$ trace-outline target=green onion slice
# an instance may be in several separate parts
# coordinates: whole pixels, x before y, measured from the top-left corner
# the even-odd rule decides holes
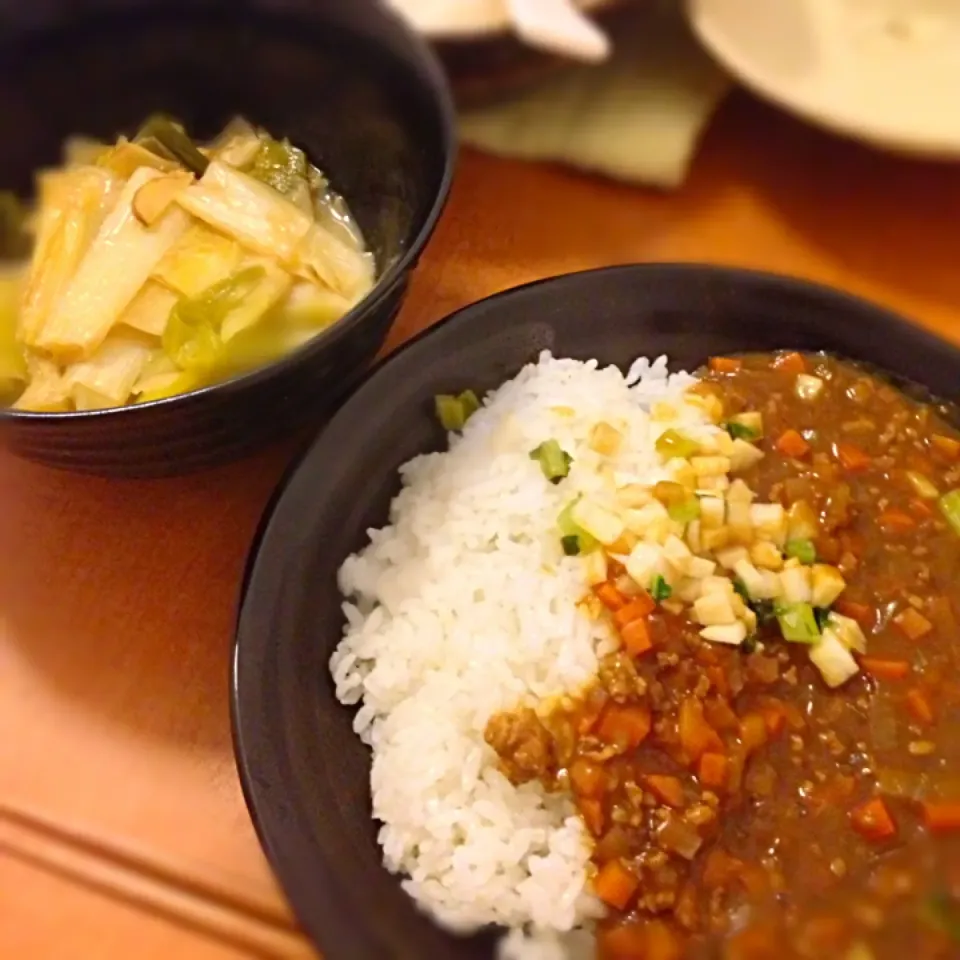
[[[695,441],[674,429],[668,429],[658,437],[655,443],[655,448],[658,454],[665,459],[679,458],[686,459],[695,455],[699,450],[699,444]]]
[[[806,565],[813,564],[816,560],[816,550],[813,541],[809,539],[794,539],[786,541],[785,551],[788,556],[798,559],[801,563]]]
[[[572,461],[572,457],[562,449],[556,440],[550,439],[542,443],[529,453],[530,459],[538,462],[544,475],[549,482],[557,484],[568,475]]]
[[[816,643],[820,638],[820,631],[811,603],[779,603],[774,607],[783,638],[789,642],[812,644]]]
[[[939,498],[938,503],[940,509],[943,515],[955,532],[960,533],[960,489],[955,489],[945,494]]]

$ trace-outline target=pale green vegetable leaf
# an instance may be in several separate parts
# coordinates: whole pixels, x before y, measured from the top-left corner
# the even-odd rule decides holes
[[[193,223],[183,235],[167,252],[157,265],[152,276],[185,297],[197,297],[214,285],[228,279],[238,270],[243,259],[243,250],[237,241],[201,223]]]

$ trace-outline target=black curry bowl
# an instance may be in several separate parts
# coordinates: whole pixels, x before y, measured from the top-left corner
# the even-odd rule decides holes
[[[16,454],[60,468],[91,473],[136,476],[182,473],[238,457],[332,407],[380,348],[404,297],[410,276],[446,202],[455,159],[454,115],[445,77],[427,46],[380,3],[330,0],[195,0],[185,3],[138,0],[53,0],[40,4],[0,0],[0,129],[5,135],[0,157],[0,189],[14,189],[29,198],[35,170],[58,161],[63,139],[78,133],[107,139],[136,130],[144,117],[158,110],[179,118],[200,138],[212,136],[237,114],[302,147],[348,201],[377,259],[379,281],[375,289],[340,322],[283,360],[239,378],[167,400],[104,411],[50,414],[9,411],[0,414],[0,437]]]
[[[471,305],[418,337],[380,365],[338,411],[286,479],[266,515],[248,563],[238,620],[231,691],[235,750],[246,799],[265,851],[299,918],[329,960],[493,960],[495,942],[489,934],[461,939],[444,932],[420,913],[382,863],[371,813],[369,751],[352,732],[353,711],[337,703],[327,661],[344,630],[336,573],[344,558],[367,543],[367,530],[387,522],[390,499],[399,491],[398,467],[415,455],[444,448],[445,435],[434,417],[433,396],[473,387],[479,392],[498,387],[543,351],[625,367],[637,356],[669,355],[672,368],[695,369],[711,355],[790,348],[829,352],[866,362],[947,399],[958,397],[960,350],[879,307],[839,292],[794,279],[708,266],[649,264],[575,274],[522,287]]]

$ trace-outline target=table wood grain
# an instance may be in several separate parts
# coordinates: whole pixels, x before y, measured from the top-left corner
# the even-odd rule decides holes
[[[189,478],[152,482],[111,481],[62,475],[0,455],[0,862],[0,956],[71,960],[170,957],[200,960],[242,957],[312,957],[259,850],[241,795],[231,752],[227,684],[232,625],[242,567],[259,515],[298,441],[289,441],[241,463]],[[669,196],[555,169],[463,153],[452,197],[388,343],[391,348],[456,308],[507,287],[563,272],[630,261],[699,260],[769,269],[834,284],[898,309],[951,340],[960,341],[960,276],[956,255],[960,213],[960,169],[891,159],[818,133],[737,94],[715,118],[685,188]]]

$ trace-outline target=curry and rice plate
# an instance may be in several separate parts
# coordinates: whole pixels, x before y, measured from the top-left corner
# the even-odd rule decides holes
[[[371,792],[385,863],[424,910],[456,932],[497,924],[509,929],[500,949],[508,957],[705,958],[732,960],[829,956],[852,960],[955,956],[960,928],[960,781],[950,772],[960,747],[949,735],[960,714],[956,669],[960,550],[960,439],[941,414],[852,365],[824,356],[784,353],[715,359],[695,376],[667,373],[665,360],[638,360],[629,372],[545,355],[481,402],[470,392],[437,399],[437,412],[449,432],[449,448],[406,463],[389,521],[340,571],[348,628],[330,663],[340,701],[357,706],[354,729],[372,748]]]

